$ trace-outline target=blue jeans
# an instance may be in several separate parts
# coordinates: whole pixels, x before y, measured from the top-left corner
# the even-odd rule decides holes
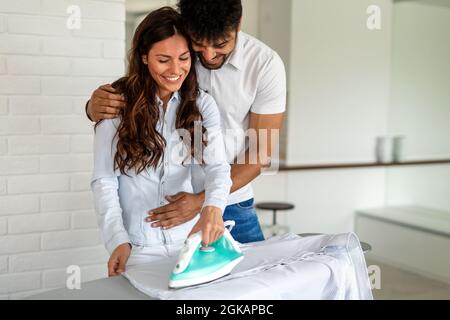
[[[241,243],[247,243],[260,241],[264,241],[264,236],[262,232],[254,206],[254,199],[252,199],[236,204],[227,206],[224,213],[223,218],[225,222],[231,220],[235,221],[235,225],[231,232],[231,234],[235,240]]]

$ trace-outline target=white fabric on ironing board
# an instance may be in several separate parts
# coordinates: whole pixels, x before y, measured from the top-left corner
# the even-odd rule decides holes
[[[265,241],[241,246],[245,256],[242,262],[234,269],[230,275],[212,282],[194,287],[175,290],[168,289],[169,276],[178,258],[172,257],[145,264],[130,266],[124,275],[138,290],[152,297],[160,299],[209,300],[238,300],[247,299],[251,300],[288,299],[373,299],[370,286],[366,264],[357,236],[352,233],[338,235],[324,235],[305,238],[292,234],[272,238]]]

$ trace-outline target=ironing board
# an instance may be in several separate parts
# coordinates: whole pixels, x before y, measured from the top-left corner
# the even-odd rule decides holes
[[[352,259],[352,267],[345,269],[340,268],[333,250],[327,253],[316,256],[318,249],[327,243],[331,249],[342,243],[346,235],[336,238],[327,235],[304,238],[293,235],[269,239],[258,248],[252,248],[252,245],[244,245],[243,249],[247,251],[247,258],[232,273],[229,277],[220,279],[215,282],[194,288],[171,291],[165,291],[165,282],[173,262],[168,260],[160,265],[143,265],[130,268],[125,275],[128,279],[121,277],[109,278],[83,283],[81,290],[60,289],[33,296],[28,298],[39,300],[68,299],[72,300],[87,299],[123,300],[160,299],[230,299],[263,299],[372,299],[364,257],[357,236],[347,235],[352,241],[352,253],[343,255]],[[277,242],[290,241],[282,244],[284,252],[279,252],[279,256],[284,256],[300,243],[305,248],[316,248],[315,252],[301,251],[302,259],[297,260],[290,257],[270,267],[270,262],[276,261],[262,257],[256,258],[255,252],[259,250],[263,252],[271,246],[278,251]],[[247,295],[239,294],[235,288],[246,288]],[[340,281],[349,277],[356,280],[350,282]],[[252,268],[251,264],[258,264],[261,268]],[[359,280],[353,276],[359,274]]]
[[[337,235],[322,235],[303,238],[293,233],[274,237],[267,240],[251,244],[241,245],[241,249],[244,253],[244,260],[234,268],[229,275],[209,283],[183,289],[173,290],[168,288],[168,281],[171,271],[177,262],[177,258],[154,261],[148,264],[135,265],[127,269],[124,275],[138,290],[154,298],[165,300],[271,300],[306,299],[311,300],[358,299],[369,300],[373,299],[371,291],[366,262],[357,236],[352,233]]]
[[[82,283],[80,290],[58,289],[45,292],[25,298],[28,300],[155,300],[155,299],[140,292],[132,286],[128,280],[121,276],[101,279]]]

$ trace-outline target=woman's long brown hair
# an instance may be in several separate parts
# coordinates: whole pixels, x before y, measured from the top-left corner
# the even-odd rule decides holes
[[[202,116],[196,103],[199,91],[195,68],[194,54],[189,39],[184,30],[179,13],[169,7],[164,7],[149,14],[138,27],[133,38],[132,47],[129,53],[129,65],[127,76],[119,79],[112,86],[125,96],[126,106],[121,113],[121,121],[117,133],[118,137],[117,150],[114,160],[115,166],[123,174],[132,169],[138,174],[150,167],[157,168],[163,156],[166,143],[165,139],[156,129],[160,114],[156,99],[157,93],[157,84],[150,74],[147,66],[142,61],[142,56],[147,54],[154,44],[178,34],[184,36],[188,42],[192,61],[191,68],[179,92],[181,100],[177,113],[176,124],[176,129],[185,129],[191,134],[190,151],[191,155],[197,154],[197,150],[194,151],[194,126],[196,121],[202,121]],[[202,134],[202,145],[207,143],[203,140]]]

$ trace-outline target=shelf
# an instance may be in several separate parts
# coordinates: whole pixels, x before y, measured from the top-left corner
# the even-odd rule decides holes
[[[365,168],[390,167],[413,166],[425,165],[429,165],[450,164],[450,159],[442,159],[440,160],[434,160],[412,161],[407,161],[399,163],[359,163],[337,164],[327,164],[292,166],[281,166],[279,171],[283,172],[290,171],[296,171],[319,170],[342,169]]]

